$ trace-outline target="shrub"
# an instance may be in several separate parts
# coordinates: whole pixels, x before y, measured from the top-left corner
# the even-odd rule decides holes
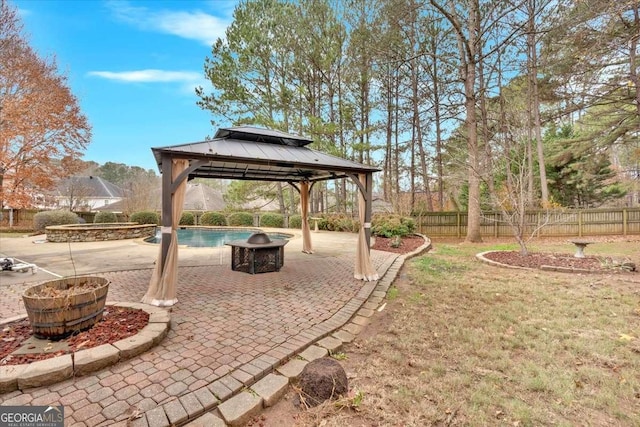
[[[318,221],[318,228],[323,230],[332,231],[350,232],[354,232],[358,231],[359,227],[359,222],[351,217],[343,214],[334,214],[332,215],[323,215]]]
[[[112,212],[108,212],[100,211],[102,212],[97,212],[94,218],[94,223],[114,223],[118,222],[116,214]]]
[[[135,222],[139,224],[152,224],[159,225],[159,216],[156,212],[152,211],[142,211],[131,214],[130,219],[131,222]]]
[[[288,223],[289,228],[294,228],[301,229],[301,225],[302,221],[301,215],[291,215],[289,218],[289,225]]]
[[[214,212],[210,211],[204,213],[200,218],[200,224],[206,226],[226,226],[227,224],[225,215],[219,212]]]
[[[413,219],[409,217],[404,217],[397,215],[389,214],[391,215],[375,215],[372,220],[372,233],[375,235],[384,237],[407,236],[415,231],[415,223]]]
[[[180,219],[179,224],[180,225],[185,225],[190,226],[195,225],[195,217],[193,213],[191,212],[183,212]]]
[[[253,226],[253,214],[248,212],[236,212],[231,214],[230,214],[227,220],[229,226]]]
[[[45,211],[35,214],[33,220],[34,230],[38,232],[44,232],[46,227],[49,226],[71,224],[79,224],[79,217],[73,212],[66,210],[57,210],[55,211]]]
[[[278,213],[264,213],[260,218],[260,225],[266,227],[282,228],[284,223],[284,219],[282,215]]]

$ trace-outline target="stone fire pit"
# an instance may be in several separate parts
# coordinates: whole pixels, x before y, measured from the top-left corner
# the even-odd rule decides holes
[[[288,242],[288,240],[271,240],[267,234],[263,233],[254,233],[246,240],[236,240],[225,243],[225,245],[231,246],[232,251],[231,258],[233,271],[239,271],[251,274],[270,272],[278,272],[284,263],[284,247]]]

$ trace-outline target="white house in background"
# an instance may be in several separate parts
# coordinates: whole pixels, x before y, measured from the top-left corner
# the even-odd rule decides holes
[[[125,195],[124,190],[114,184],[96,176],[73,176],[60,181],[54,192],[55,203],[58,208],[70,209],[76,211],[88,211],[97,210],[105,206],[119,201],[123,199]]]

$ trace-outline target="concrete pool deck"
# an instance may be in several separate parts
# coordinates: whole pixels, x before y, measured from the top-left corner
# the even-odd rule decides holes
[[[372,251],[372,261],[382,278],[376,282],[364,282],[353,279],[356,234],[312,232],[315,254],[301,253],[302,243],[299,230],[285,249],[285,264],[280,272],[253,275],[230,271],[230,248],[179,248],[178,304],[170,309],[171,330],[160,344],[141,355],[85,376],[69,379],[54,385],[0,394],[1,405],[65,405],[65,426],[128,425],[145,426],[192,425],[241,425],[264,406],[268,406],[290,379],[298,375],[305,363],[338,348],[362,328],[381,301],[405,258],[392,253]],[[20,297],[24,289],[35,282],[59,276],[93,274],[105,275],[111,282],[108,301],[138,302],[146,290],[159,246],[136,241],[116,241],[71,243],[38,243],[43,237],[0,238],[0,254],[36,264],[41,269],[36,274],[0,272],[0,320],[25,313]]]

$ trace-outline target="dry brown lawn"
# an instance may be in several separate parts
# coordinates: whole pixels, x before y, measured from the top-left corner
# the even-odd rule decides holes
[[[493,249],[517,249],[512,243],[493,242],[474,244],[434,241],[434,250],[407,262],[388,294],[385,309],[374,315],[372,322],[354,343],[345,346],[342,353],[334,356],[344,365],[350,380],[350,396],[304,412],[293,406],[294,388],[273,408],[250,424],[266,426],[547,426],[640,426],[640,273],[573,274],[538,271],[502,269],[480,263],[473,257],[476,253]],[[640,266],[640,242],[622,239],[607,239],[588,247],[588,254],[629,258]],[[531,250],[573,252],[573,246],[562,240],[532,243]]]

